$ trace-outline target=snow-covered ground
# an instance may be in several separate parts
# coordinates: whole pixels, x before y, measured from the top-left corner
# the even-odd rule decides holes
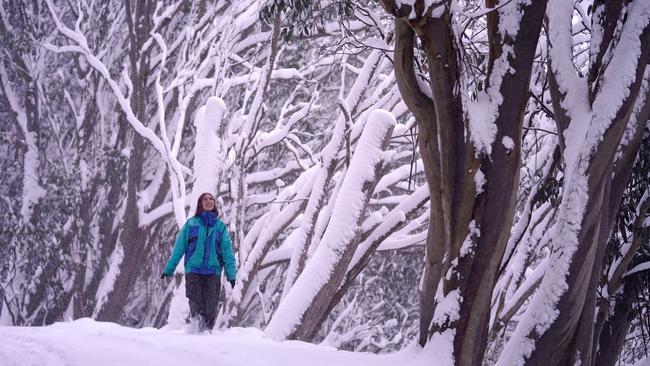
[[[112,323],[98,322],[87,318],[71,322],[65,322],[43,327],[0,327],[0,364],[4,366],[51,365],[150,365],[161,366],[165,365],[220,366],[238,365],[255,366],[345,366],[384,365],[417,366],[426,364],[413,348],[392,355],[379,355],[341,351],[335,349],[297,341],[276,342],[265,336],[260,330],[249,328],[234,328],[207,334],[187,334],[182,331],[167,331],[150,328],[137,329],[125,327]]]
[[[231,366],[414,366],[446,365],[439,357],[445,353],[440,347],[428,347],[424,351],[414,345],[396,353],[386,355],[341,351],[330,347],[320,346],[298,341],[277,342],[269,338],[260,330],[252,328],[234,328],[207,334],[189,334],[182,331],[168,331],[151,328],[134,329],[107,322],[99,322],[87,318],[69,322],[65,322],[43,327],[10,327],[0,326],[0,366],[59,366],[91,365],[142,366],[188,365]],[[634,366],[650,366],[650,357],[638,362]]]

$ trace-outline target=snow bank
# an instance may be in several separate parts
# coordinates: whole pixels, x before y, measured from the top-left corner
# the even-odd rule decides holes
[[[299,341],[274,342],[257,329],[249,328],[234,328],[207,334],[186,334],[182,331],[164,331],[151,328],[136,329],[124,327],[111,323],[97,322],[87,317],[73,322],[59,323],[45,327],[0,327],[0,359],[3,366],[34,365],[44,366],[61,365],[142,365],[173,366],[190,364],[196,366],[206,365],[233,366],[237,365],[256,366],[280,365],[285,366],[329,366],[333,365],[344,366],[391,366],[395,364],[425,365],[424,362],[413,364],[416,348],[392,355],[379,355],[339,351],[333,348],[314,345]]]

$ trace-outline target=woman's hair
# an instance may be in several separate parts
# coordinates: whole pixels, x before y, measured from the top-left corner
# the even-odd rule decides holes
[[[197,216],[204,212],[202,205],[202,199],[207,195],[212,196],[214,200],[215,203],[212,212],[214,212],[219,216],[221,215],[220,214],[217,208],[217,202],[213,195],[209,192],[205,192],[200,195],[197,201],[195,216]]]

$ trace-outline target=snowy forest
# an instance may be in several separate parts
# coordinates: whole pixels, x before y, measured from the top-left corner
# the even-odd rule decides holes
[[[217,328],[253,327],[276,340],[300,340],[348,350],[389,354],[413,343],[435,351],[450,365],[630,365],[650,354],[650,5],[650,0],[105,0],[0,0],[0,326],[41,326],[85,317],[132,327],[182,327],[189,313],[181,266],[171,281],[159,280],[179,229],[192,216],[200,193],[214,192],[222,219],[227,223],[237,260],[236,286],[223,286]]]

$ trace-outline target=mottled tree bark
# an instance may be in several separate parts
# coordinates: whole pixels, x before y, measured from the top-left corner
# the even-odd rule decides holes
[[[416,118],[418,125],[420,150],[431,195],[431,214],[421,295],[420,344],[424,345],[436,334],[453,330],[454,362],[459,365],[481,364],[486,346],[490,299],[512,224],[518,182],[521,130],[535,48],[541,27],[546,1],[538,1],[522,8],[521,28],[514,38],[498,33],[499,13],[494,11],[488,18],[490,51],[488,65],[488,88],[495,61],[504,55],[506,46],[513,53],[506,60],[514,71],[505,75],[495,91],[503,96],[495,122],[498,131],[489,153],[479,150],[472,141],[468,127],[468,112],[464,110],[460,74],[461,56],[454,34],[451,14],[447,3],[440,5],[445,8],[438,17],[431,17],[431,9],[425,13],[424,2],[415,2],[415,17],[408,18],[412,7],[391,1],[381,1],[384,8],[396,18],[395,70],[397,82],[404,101]],[[413,65],[416,33],[426,54],[431,97],[420,88]],[[458,296],[458,315],[441,320],[434,318],[436,306],[448,296]],[[478,192],[475,176],[478,170],[485,176],[485,183]],[[506,136],[514,141],[514,148],[508,149],[501,143]]]
[[[629,94],[622,102],[602,138],[588,157],[586,204],[577,237],[578,244],[565,279],[567,289],[561,296],[556,306],[559,314],[547,330],[540,334],[533,331],[527,336],[535,341],[535,348],[525,362],[530,365],[564,364],[581,363],[587,365],[594,364],[594,340],[598,335],[596,308],[596,291],[602,271],[605,247],[614,223],[614,219],[639,146],[647,118],[640,115],[641,121],[637,126],[633,139],[623,149],[623,159],[616,161],[616,153],[638,98],[646,98],[645,94],[639,94],[650,51],[650,27],[646,26],[641,35],[641,48],[634,80],[629,87]],[[551,92],[558,131],[563,134],[571,121],[567,112],[559,102],[566,94],[560,90],[556,81],[558,77],[551,57],[550,78]],[[596,61],[590,70],[589,100],[592,104],[601,91],[602,79],[596,76],[604,74],[608,66],[600,63],[604,50],[614,46],[603,42],[593,55]],[[601,26],[607,40],[612,41],[611,33],[616,24],[610,18],[623,16],[615,2],[607,2],[603,16],[594,20],[594,27]]]

